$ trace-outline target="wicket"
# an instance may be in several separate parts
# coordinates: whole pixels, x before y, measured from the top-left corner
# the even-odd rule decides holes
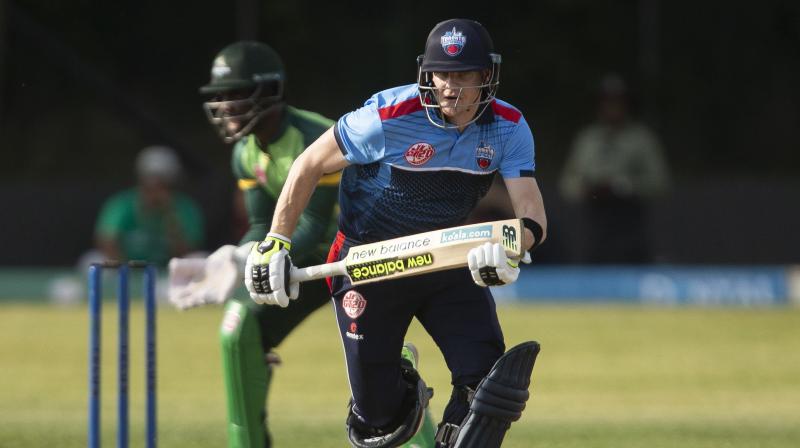
[[[129,352],[128,338],[130,301],[128,283],[129,269],[139,269],[143,271],[144,282],[146,365],[146,448],[156,448],[156,327],[155,323],[156,305],[155,291],[156,277],[156,268],[152,265],[138,260],[128,262],[108,262],[92,264],[89,269],[88,281],[90,326],[89,343],[89,415],[88,448],[100,448],[100,388],[102,281],[102,273],[104,269],[116,269],[119,277],[117,297],[118,307],[118,403],[117,444],[118,448],[128,448],[128,388]]]

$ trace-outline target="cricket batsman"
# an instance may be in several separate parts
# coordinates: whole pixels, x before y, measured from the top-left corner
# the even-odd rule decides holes
[[[302,217],[319,191],[319,180],[341,171],[338,230],[327,261],[342,260],[351,246],[460,225],[488,190],[495,175],[503,176],[516,216],[524,222],[523,248],[531,250],[545,239],[546,219],[542,198],[534,176],[534,146],[532,134],[520,111],[497,97],[501,60],[485,27],[473,20],[453,19],[436,24],[428,37],[423,55],[418,58],[418,83],[381,91],[367,100],[364,106],[343,116],[295,160],[283,186],[266,239],[252,247],[245,269],[245,283],[254,302],[292,307],[310,298],[304,291],[298,302],[299,284],[290,281],[290,269],[301,260],[290,256],[302,234]],[[354,286],[343,275],[329,279],[342,339],[352,396],[346,423],[351,445],[358,447],[394,447],[411,438],[419,428],[429,396],[418,371],[392,355],[401,349],[411,319],[416,317],[438,345],[451,372],[452,392],[436,436],[437,447],[499,447],[510,424],[519,418],[527,400],[531,373],[539,347],[535,342],[522,343],[507,352],[489,286],[508,284],[517,280],[519,260],[508,259],[500,244],[485,243],[468,252],[468,269],[457,269]]]
[[[286,104],[284,93],[286,77],[281,57],[264,43],[241,41],[224,48],[214,59],[210,82],[199,90],[211,98],[203,104],[208,118],[226,143],[233,143],[232,168],[243,194],[250,226],[239,246],[225,245],[205,259],[173,259],[170,264],[170,301],[181,309],[212,303],[226,303],[220,332],[225,390],[227,396],[228,446],[232,448],[260,448],[272,446],[266,420],[266,401],[273,369],[280,360],[273,351],[298,324],[330,299],[330,291],[324,281],[307,282],[302,289],[304,300],[285,308],[258,305],[252,301],[232,298],[235,287],[240,284],[247,255],[254,242],[262,241],[267,233],[277,199],[293,161],[334,122],[318,114],[297,109]],[[337,200],[340,173],[336,171],[315,180],[315,190],[299,220],[291,249],[292,256],[301,263],[317,264],[324,262],[336,232]],[[418,436],[419,447],[433,447],[434,427],[431,421],[427,444]],[[415,363],[415,353],[406,348],[406,358]]]

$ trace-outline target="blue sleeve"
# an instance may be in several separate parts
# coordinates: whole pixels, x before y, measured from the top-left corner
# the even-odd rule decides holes
[[[521,117],[515,129],[505,145],[504,151],[499,170],[502,177],[507,178],[532,177],[535,169],[535,155],[534,142],[531,130],[524,118]]]
[[[372,98],[362,107],[341,117],[335,125],[334,133],[338,144],[346,160],[352,164],[368,164],[381,159],[385,151],[385,140],[382,126],[376,103]]]

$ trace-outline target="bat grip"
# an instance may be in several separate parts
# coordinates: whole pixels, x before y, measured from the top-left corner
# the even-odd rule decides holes
[[[346,275],[345,261],[343,260],[337,262],[313,266],[305,267],[306,268],[293,267],[290,275],[291,279],[291,282],[302,282],[320,279],[333,276],[342,275]]]

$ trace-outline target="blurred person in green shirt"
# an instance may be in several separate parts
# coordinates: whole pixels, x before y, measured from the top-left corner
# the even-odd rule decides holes
[[[594,263],[639,263],[653,261],[647,233],[649,204],[655,198],[666,193],[669,188],[669,169],[662,145],[653,131],[646,125],[633,119],[629,111],[629,93],[625,82],[616,74],[608,74],[601,80],[596,120],[577,134],[560,179],[560,187],[563,198],[579,207],[581,216],[583,247],[580,261]]]
[[[172,149],[164,146],[151,146],[143,149],[138,155],[136,161],[137,186],[117,193],[105,202],[98,217],[95,230],[96,247],[107,260],[145,260],[164,267],[171,257],[184,256],[201,248],[204,241],[204,226],[202,214],[194,201],[186,195],[176,190],[182,169],[178,158]]]

